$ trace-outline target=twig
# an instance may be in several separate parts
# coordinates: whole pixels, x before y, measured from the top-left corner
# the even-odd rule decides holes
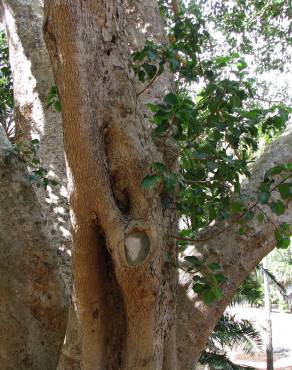
[[[137,97],[144,93],[157,79],[159,75],[159,73],[156,73],[155,77],[139,92],[137,93]]]
[[[247,210],[242,213],[233,220],[229,225],[215,233],[206,238],[202,239],[197,239],[185,238],[173,235],[167,235],[175,239],[185,241],[192,243],[202,243],[213,239],[217,236],[227,231],[231,228],[249,212],[257,206],[258,206],[259,202],[260,201],[255,201],[251,206],[247,208]],[[271,192],[275,191],[278,186],[283,183],[291,177],[291,173],[290,175],[286,177],[271,189]]]

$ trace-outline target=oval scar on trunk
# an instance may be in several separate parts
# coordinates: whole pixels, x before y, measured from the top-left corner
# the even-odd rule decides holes
[[[140,264],[145,260],[148,255],[150,251],[150,241],[148,235],[143,231],[136,231],[127,235],[125,239],[125,257],[127,262],[129,266],[136,266]]]

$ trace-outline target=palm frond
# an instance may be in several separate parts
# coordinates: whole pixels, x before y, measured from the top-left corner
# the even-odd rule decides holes
[[[275,287],[283,297],[286,301],[287,299],[287,293],[285,288],[277,279],[268,269],[264,268],[262,264],[259,264],[257,267],[261,272],[267,276],[270,281]]]
[[[227,346],[231,349],[239,348],[246,353],[250,353],[257,347],[261,348],[263,344],[263,341],[260,333],[253,325],[250,321],[242,319],[236,321],[235,316],[225,313],[218,322],[211,336],[209,341],[210,349],[218,348],[218,344],[222,349]]]
[[[256,305],[261,303],[263,299],[263,291],[262,286],[256,273],[251,273],[245,280],[242,284],[237,290],[235,295],[234,296],[230,305],[231,306],[233,306],[241,304],[245,304]]]
[[[224,354],[220,354],[208,351],[204,351],[199,361],[201,365],[208,365],[209,369],[212,370],[255,370],[255,368],[247,366],[239,365],[234,363]]]

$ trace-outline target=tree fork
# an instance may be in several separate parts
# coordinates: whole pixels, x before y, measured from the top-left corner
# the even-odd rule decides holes
[[[125,348],[121,356],[120,369],[162,369],[165,363],[169,366],[169,360],[163,360],[166,347],[168,353],[175,354],[174,328],[175,324],[175,299],[176,271],[165,259],[170,252],[175,259],[175,243],[167,239],[166,235],[176,227],[176,219],[163,209],[159,195],[145,192],[140,185],[152,162],[163,160],[152,141],[148,126],[143,118],[135,90],[134,77],[130,67],[124,33],[125,22],[121,4],[109,1],[106,6],[100,1],[88,1],[85,5],[70,1],[46,1],[44,29],[62,105],[65,146],[69,171],[71,175],[70,184],[74,247],[74,283],[76,291],[77,316],[82,328],[82,369],[110,368],[110,360],[102,358],[101,349],[105,340],[102,318],[97,314],[93,326],[92,317],[104,304],[100,293],[107,282],[95,273],[103,263],[95,251],[99,244],[95,227],[99,226],[114,265],[115,275],[122,294],[126,317]],[[170,367],[176,369],[175,358]],[[72,39],[66,38],[69,33]]]

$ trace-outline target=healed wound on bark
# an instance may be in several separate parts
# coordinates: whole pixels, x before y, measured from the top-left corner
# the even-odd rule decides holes
[[[70,175],[69,179],[70,201],[73,213],[74,265],[74,282],[76,293],[77,315],[83,328],[82,347],[82,366],[87,369],[111,367],[125,369],[162,369],[166,349],[175,354],[175,342],[170,340],[175,322],[175,296],[176,270],[165,262],[167,253],[175,255],[175,242],[166,240],[166,235],[173,231],[176,220],[163,210],[159,195],[144,191],[140,185],[152,162],[163,160],[152,141],[148,124],[144,120],[137,97],[133,72],[130,67],[124,30],[125,26],[123,7],[118,3],[110,0],[105,7],[104,2],[91,0],[85,4],[74,1],[46,1],[45,11],[46,17],[44,27],[46,40],[50,53],[62,106],[65,148]],[[116,317],[107,313],[115,326],[121,317],[126,324],[126,329],[119,338],[106,338],[106,319],[95,312],[106,312],[104,295],[114,288],[106,281],[107,273],[99,273],[104,262],[102,255],[106,256],[112,268],[111,272],[116,280],[115,289],[121,308],[120,316]],[[105,348],[109,352],[118,354],[114,360],[103,355]],[[177,368],[174,360],[173,369]]]
[[[126,236],[125,241],[125,254],[126,260],[130,267],[131,266],[136,266],[143,262],[147,257],[149,255],[150,249],[150,241],[148,235],[143,231],[135,231]]]

